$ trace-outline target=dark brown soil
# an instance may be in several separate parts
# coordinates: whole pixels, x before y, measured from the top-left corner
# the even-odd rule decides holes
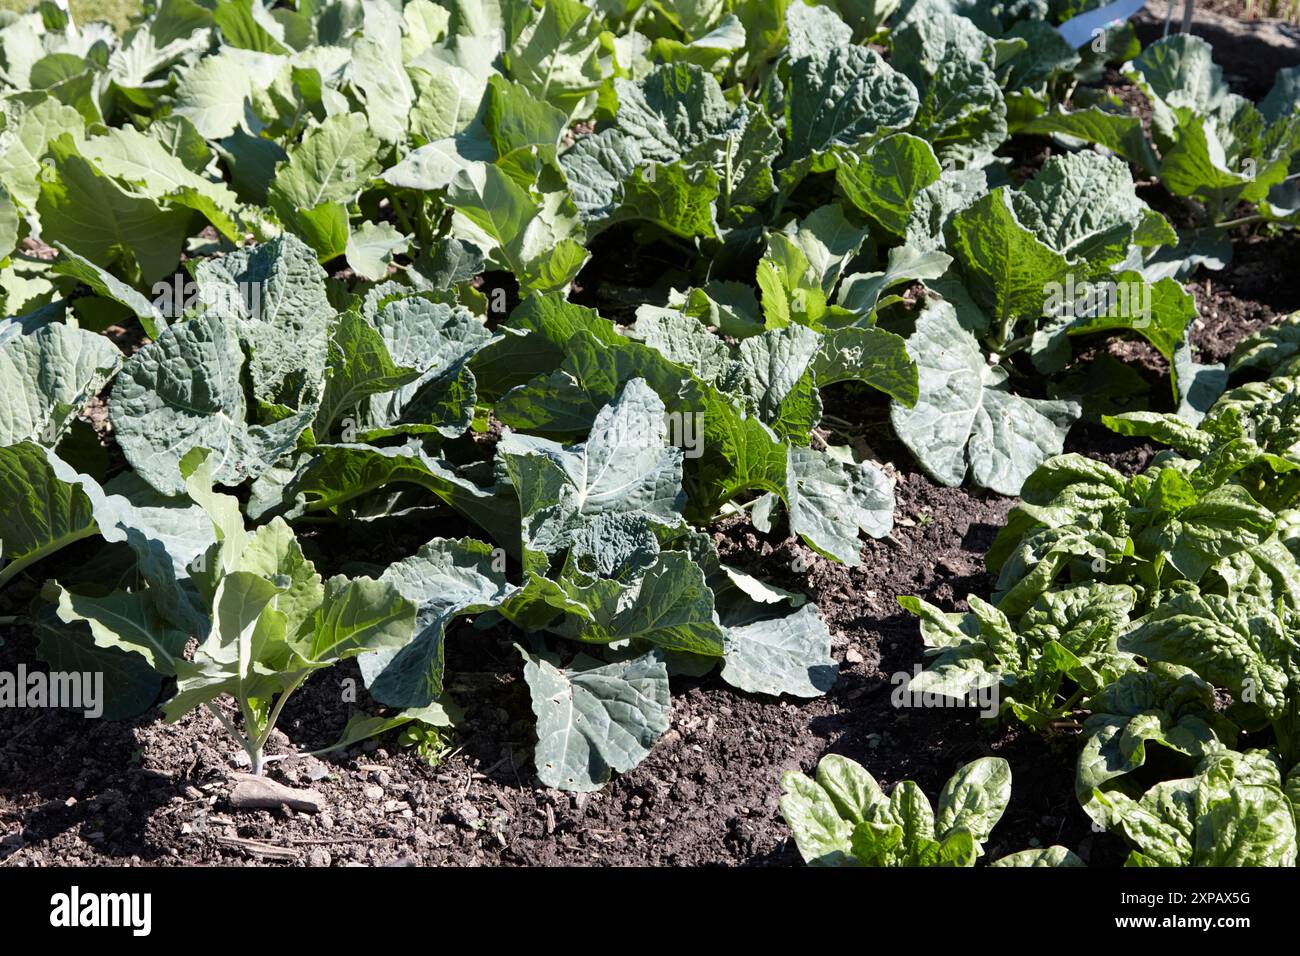
[[[1200,317],[1192,329],[1192,341],[1201,353],[1201,361],[1222,362],[1228,358],[1237,341],[1300,308],[1300,238],[1290,232],[1276,237],[1254,236],[1237,239],[1233,244],[1233,262],[1219,273],[1202,273],[1187,285],[1195,296]]]

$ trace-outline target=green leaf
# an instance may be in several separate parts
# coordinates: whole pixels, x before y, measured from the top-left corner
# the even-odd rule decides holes
[[[109,720],[125,720],[141,715],[152,706],[161,691],[163,679],[141,656],[116,647],[101,647],[90,638],[89,630],[75,629],[61,622],[54,611],[38,616],[34,628],[39,641],[37,652],[53,671],[69,673],[94,673],[103,675],[102,718]]]
[[[66,624],[81,623],[88,625],[95,644],[100,647],[138,654],[154,671],[167,676],[176,674],[190,635],[185,631],[167,624],[158,612],[148,592],[115,591],[103,597],[96,597],[74,594],[49,581],[42,595],[56,605],[58,618]]]
[[[821,696],[831,689],[837,675],[837,666],[830,654],[830,633],[815,605],[806,604],[784,617],[772,618],[726,629],[724,663],[721,676],[728,683],[746,692],[809,698]]]
[[[899,435],[928,473],[945,485],[959,486],[969,470],[976,483],[1003,494],[1017,495],[1028,475],[1046,459],[1062,450],[1065,434],[1081,410],[1076,403],[1022,398],[1006,390],[1005,373],[1000,367],[988,365],[973,336],[960,326],[955,310],[947,303],[931,303],[917,320],[915,333],[908,340],[908,352],[917,358],[919,370],[919,398],[911,409],[896,402],[891,406],[891,418]]]
[[[0,260],[7,259],[17,245],[19,237],[19,214],[7,190],[0,183]]]
[[[902,284],[918,280],[937,280],[944,276],[952,262],[952,258],[938,249],[925,249],[911,245],[892,248],[889,252],[886,270],[882,272],[856,273],[847,277],[840,287],[836,304],[853,314],[852,323],[857,327],[875,325],[877,310],[901,300],[897,295],[884,296],[885,292]]]
[[[392,390],[373,394],[356,421],[368,439],[407,432],[414,433],[435,431],[447,437],[456,437],[469,426],[475,399],[475,378],[465,367],[467,360],[492,337],[481,321],[463,308],[453,307],[419,294],[387,299],[371,320],[393,361],[420,372],[419,377]],[[367,386],[373,383],[364,374],[357,384]],[[346,364],[352,358],[346,351],[339,352]]]
[[[61,254],[50,270],[55,273],[72,277],[83,283],[100,296],[126,306],[140,321],[143,329],[150,338],[157,338],[168,322],[157,306],[142,294],[104,269],[76,253],[62,243],[54,242]]]
[[[391,28],[377,30],[375,22],[368,20],[365,33],[357,37],[351,44],[350,81],[360,93],[365,106],[370,128],[379,140],[387,144],[402,143],[406,135],[408,120],[416,99],[415,88],[398,51],[402,42],[399,29],[394,24]]]
[[[284,54],[292,51],[284,44],[285,26],[275,19],[259,0],[217,0],[216,7],[212,14],[213,20],[227,43],[233,47],[268,53]]]
[[[1145,617],[1124,639],[1122,647],[1134,654],[1190,668],[1209,683],[1229,689],[1238,699],[1258,705],[1270,718],[1278,718],[1286,705],[1289,680],[1284,664],[1289,654],[1290,642],[1274,609],[1252,602],[1235,602],[1214,594],[1180,593]]]
[[[914,406],[919,396],[919,381],[917,365],[908,354],[906,343],[900,336],[882,329],[851,327],[825,332],[811,367],[818,388],[839,382],[850,380],[863,382],[883,392],[907,407]]]
[[[402,234],[388,222],[376,224],[367,221],[350,234],[345,253],[350,267],[360,276],[371,281],[379,281],[385,278],[395,255],[406,253],[411,237]]]
[[[328,322],[332,311],[326,295],[325,275],[310,249],[293,235],[287,235],[255,247],[236,250],[220,258],[204,260],[193,270],[201,300],[208,310],[234,323],[240,339],[250,356],[248,365],[255,400],[265,405],[277,405],[296,410],[311,408],[317,403],[326,360]]]
[[[212,181],[190,169],[181,158],[170,153],[158,138],[138,132],[133,127],[111,128],[105,135],[86,140],[81,146],[83,156],[95,164],[103,173],[137,187],[141,194],[159,202],[185,200],[182,205],[192,205],[185,195],[192,192],[196,199],[210,202],[214,210],[212,218],[214,225],[225,225],[219,220],[236,216],[238,212],[238,203],[235,196],[224,183]],[[242,241],[242,233],[226,236],[234,242]]]
[[[416,605],[404,597],[393,583],[362,577],[351,579],[338,575],[326,581],[322,601],[300,630],[300,636],[291,643],[309,664],[319,665],[349,658],[369,651],[394,650],[410,642],[416,615]]]
[[[429,706],[443,694],[443,642],[446,630],[456,616],[483,612],[500,604],[515,588],[507,583],[492,546],[470,539],[455,540],[436,538],[422,546],[416,554],[390,565],[380,580],[391,585],[417,608],[415,636],[404,646],[363,655],[358,662],[371,695],[382,704],[403,708]]]
[[[1083,860],[1071,850],[1062,846],[1055,845],[1047,848],[1031,849],[1020,851],[1004,856],[989,865],[997,867],[1082,867],[1086,866]]]
[[[381,178],[392,186],[429,191],[445,189],[460,171],[477,162],[491,163],[496,159],[492,144],[483,139],[467,136],[437,140],[421,146],[407,154],[399,163],[383,172]]]
[[[1076,790],[1082,803],[1087,804],[1094,789],[1103,788],[1111,781],[1144,766],[1153,745],[1173,754],[1199,759],[1221,747],[1215,728],[1225,723],[1216,713],[1213,687],[1186,669],[1156,662],[1147,670],[1125,673],[1094,699],[1093,712],[1084,724],[1085,742],[1077,763]]]
[[[818,52],[829,52],[838,48],[847,46],[852,42],[853,32],[836,11],[827,6],[812,6],[800,1],[791,3],[785,11],[785,18],[787,31],[786,40],[790,59],[797,59]]]
[[[1090,106],[1081,110],[1049,112],[1015,124],[1014,132],[1041,135],[1061,135],[1104,146],[1149,174],[1155,174],[1158,162],[1142,127],[1141,118],[1128,113],[1112,112],[1097,106]]]
[[[319,440],[332,434],[335,425],[342,420],[346,428],[349,422],[344,416],[366,405],[371,397],[391,392],[417,381],[421,374],[421,369],[398,365],[392,358],[389,346],[381,332],[363,318],[358,311],[352,309],[340,314],[329,337],[328,368],[319,409],[313,427]],[[354,431],[358,423],[355,417],[350,421]]]
[[[676,235],[689,239],[696,237],[716,238],[714,203],[718,195],[717,175],[711,169],[689,170],[680,164],[655,166],[651,174],[637,168],[622,184],[622,203],[614,214],[602,221],[601,228],[623,221],[644,221],[658,226]]]
[[[1232,375],[1246,369],[1258,370],[1267,375],[1291,374],[1296,365],[1292,358],[1300,352],[1300,311],[1296,311],[1275,325],[1267,327],[1241,340],[1234,351],[1228,370]]]
[[[528,18],[502,57],[506,75],[514,82],[519,83],[540,99],[553,104],[575,118],[585,114],[584,103],[597,89],[604,77],[600,59],[602,45],[600,20],[590,8],[577,0],[555,0],[544,5],[540,10],[530,9]]]
[[[318,126],[308,131],[290,151],[288,160],[278,166],[269,193],[269,202],[281,220],[290,225],[298,222],[303,211],[312,210],[327,204],[348,204],[354,200],[368,180],[380,171],[375,158],[379,150],[379,144],[363,113],[340,113],[329,117]],[[320,253],[320,245],[313,244]]]
[[[724,631],[719,624],[714,608],[714,594],[707,586],[701,569],[685,553],[668,551],[660,554],[644,574],[629,584],[610,578],[600,578],[588,586],[568,586],[569,598],[585,608],[585,613],[571,616],[552,629],[566,637],[591,643],[611,643],[628,640],[643,641],[663,649],[711,657],[723,656]],[[596,525],[607,532],[611,522]]]
[[[851,567],[861,565],[859,530],[877,538],[886,536],[893,528],[894,495],[892,483],[878,467],[870,462],[857,462],[849,455],[832,448],[825,451],[793,446],[789,450],[788,481],[785,499],[791,531],[799,535],[817,551]]]
[[[1064,255],[1047,245],[1019,221],[1013,209],[1013,194],[1001,187],[978,199],[954,215],[949,226],[949,248],[961,266],[971,293],[978,304],[987,309],[1001,333],[1001,339],[1008,341],[1017,321],[1040,317],[1049,284],[1063,283],[1071,267]]]
[[[1175,448],[1187,455],[1199,457],[1208,452],[1212,443],[1211,437],[1192,424],[1172,414],[1148,412],[1128,412],[1113,416],[1102,415],[1102,424],[1121,435],[1146,437]]]
[[[588,792],[601,788],[614,772],[628,772],[643,760],[656,740],[669,728],[668,675],[661,652],[656,649],[640,657],[605,665],[581,653],[565,668],[544,657],[519,650],[525,661],[524,674],[538,721],[535,761],[538,777],[544,785],[567,791]]]
[[[253,94],[252,77],[237,59],[224,53],[202,58],[182,72],[176,92],[175,113],[190,120],[201,135],[209,139],[217,139],[231,135],[244,120],[247,102]]]
[[[1126,271],[1113,274],[1107,281],[1107,287],[1125,290],[1114,304],[1109,303],[1093,308],[1099,314],[1079,316],[1069,329],[1071,335],[1118,329],[1132,330],[1143,336],[1167,359],[1172,359],[1186,337],[1187,330],[1198,316],[1194,296],[1173,278],[1164,278],[1150,285],[1146,284],[1137,272]]]
[[[806,863],[817,865],[850,865],[854,862],[851,843],[855,826],[878,813],[881,805],[888,806],[888,799],[870,773],[851,759],[832,754],[822,758],[818,765],[815,780],[796,772],[789,772],[782,776],[781,812]]]
[[[503,437],[497,448],[521,501],[526,541],[549,554],[567,545],[573,534],[594,516],[610,513],[638,513],[670,526],[679,523],[684,497],[681,487],[681,450],[668,446],[664,404],[643,379],[633,379],[623,388],[617,401],[598,412],[587,442],[569,449],[549,440],[510,433]]]
[[[308,511],[334,510],[377,489],[395,485],[408,484],[424,488],[454,510],[481,527],[496,541],[518,556],[520,523],[517,498],[511,492],[478,485],[453,470],[450,465],[423,454],[418,447],[402,446],[381,448],[357,444],[317,445],[308,460],[290,482],[287,490],[290,495],[301,496],[303,508]]]
[[[882,139],[862,156],[845,150],[839,153],[835,174],[838,187],[855,207],[878,222],[893,235],[901,237],[905,234],[917,197],[923,189],[940,179],[940,165],[930,144],[923,139],[905,132]]]
[[[457,210],[452,224],[454,235],[483,249],[495,266],[515,273],[526,292],[544,292],[566,288],[586,260],[588,252],[571,237],[572,226],[550,214],[502,169],[491,165],[475,164],[458,171],[448,190],[448,200]]]
[[[1011,771],[1005,759],[994,757],[984,757],[965,765],[946,783],[939,797],[935,828],[941,838],[957,830],[967,830],[978,844],[984,842],[993,828],[1003,815],[1011,796]]]
[[[79,153],[78,146],[67,133],[50,143],[53,176],[42,176],[37,204],[46,241],[58,240],[82,256],[101,265],[120,262],[126,269],[138,269],[141,280],[149,283],[171,272],[177,264],[190,213],[186,208],[164,208],[151,199],[126,192]]]
[[[110,341],[99,335],[62,323],[52,323],[27,334],[15,336],[0,345],[0,445],[7,446],[32,439],[48,446],[55,445],[81,410],[116,373],[122,362],[121,353]]]
[[[96,533],[91,504],[80,488],[59,478],[47,459],[45,450],[33,442],[28,441],[0,448],[0,491],[9,505],[0,512],[0,546],[7,561],[0,571],[0,584],[10,579],[22,568],[76,541]]]
[[[12,131],[12,136],[6,136],[4,150],[0,152],[0,181],[16,203],[28,209],[35,207],[40,194],[43,167],[42,160],[48,151],[48,145],[66,133],[74,145],[80,145],[84,138],[85,121],[73,108],[62,104],[52,97],[44,97],[25,109],[15,121],[6,125],[6,132]]]
[[[1089,150],[1050,158],[1034,178],[1010,196],[1017,219],[1048,246],[1092,272],[1125,258],[1130,241],[1145,246],[1176,242],[1176,236],[1169,225],[1136,196],[1134,182],[1125,162]]]
[[[877,53],[864,47],[845,46],[832,49],[820,49],[790,64],[790,88],[786,111],[788,141],[785,156],[786,165],[807,161],[816,169],[818,160],[836,145],[860,152],[871,141],[906,127],[916,115],[918,100],[916,89],[907,78],[890,67]]]
[[[194,447],[210,448],[217,454],[212,471],[215,481],[233,485],[258,476],[292,448],[310,420],[310,412],[293,415],[268,426],[248,425],[246,400],[239,377],[245,361],[233,326],[223,320],[204,315],[166,329],[157,340],[132,355],[117,378],[110,400],[110,412],[119,444],[136,471],[156,489],[168,495],[184,491],[179,461]]]
[[[986,162],[1007,137],[1007,107],[1000,87],[992,70],[982,62],[955,58],[945,60],[929,80],[920,85],[921,95],[912,129],[933,147],[935,155],[946,162],[978,166]]]
[[[820,398],[810,370],[819,346],[818,334],[798,325],[782,328],[770,329],[762,334],[742,340],[738,347],[735,374],[738,379],[735,389],[744,397],[748,406],[780,435],[795,442],[802,442],[821,417]]]

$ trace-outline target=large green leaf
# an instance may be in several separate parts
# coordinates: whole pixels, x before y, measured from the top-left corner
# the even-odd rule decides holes
[[[155,200],[128,192],[81,155],[77,145],[67,133],[49,143],[52,175],[40,177],[40,196],[36,203],[46,241],[59,240],[76,252],[101,265],[116,263],[129,270],[138,270],[139,278],[148,284],[169,273],[177,264],[191,211],[183,207],[162,207]]]
[[[919,192],[940,178],[940,165],[931,145],[919,137],[903,133],[888,137],[875,144],[863,155],[848,151],[840,152],[836,170],[836,183],[854,206],[880,223],[895,236],[903,236]]]
[[[948,780],[940,794],[934,827],[941,838],[956,830],[966,830],[974,837],[977,844],[984,842],[1005,811],[1011,796],[1011,770],[1005,759],[996,757],[984,757],[965,765]]]
[[[417,606],[416,631],[410,643],[402,647],[365,654],[358,660],[369,691],[378,702],[395,707],[423,707],[438,699],[443,691],[443,643],[447,627],[457,615],[477,613],[494,607],[516,589],[505,580],[503,565],[490,545],[470,539],[453,540],[437,538],[423,545],[415,555],[390,565],[381,578]]]
[[[1018,220],[1013,208],[1013,194],[1005,188],[998,188],[976,200],[953,216],[949,226],[949,247],[961,266],[971,293],[978,304],[988,310],[1005,344],[1018,321],[1039,318],[1050,284],[1064,282],[1072,267],[1064,255],[1046,244]]]
[[[815,605],[806,604],[790,614],[726,629],[724,661],[721,677],[730,684],[746,692],[811,698],[825,694],[835,682],[838,668],[830,654],[831,636]]]
[[[99,335],[62,323],[52,323],[25,335],[14,336],[0,346],[0,445],[6,446],[32,439],[49,446],[56,444],[79,412],[115,374],[122,361],[121,353],[109,340]]]
[[[110,412],[120,446],[130,463],[153,487],[168,495],[185,490],[179,462],[189,450],[204,446],[216,454],[212,467],[213,480],[226,484],[238,484],[248,478],[255,478],[291,449],[310,421],[311,411],[296,414],[267,426],[249,425],[247,404],[240,378],[245,359],[233,324],[209,314],[170,327],[155,341],[131,356],[119,375],[110,400]]]
[[[176,92],[175,112],[191,121],[200,134],[210,139],[217,139],[231,135],[244,120],[247,102],[253,94],[252,77],[236,58],[223,53],[202,58],[182,73]]]
[[[968,472],[979,485],[1014,496],[1030,473],[1048,458],[1062,450],[1065,434],[1081,412],[1077,403],[1023,398],[1007,390],[1005,370],[988,364],[974,337],[962,327],[950,303],[932,303],[917,320],[915,333],[908,339],[908,351],[918,359],[920,385],[918,402],[910,409],[894,401],[890,416],[899,435],[928,473],[943,484],[959,486]]]
[[[26,441],[0,449],[0,491],[9,505],[0,512],[0,545],[7,563],[0,571],[0,583],[8,580],[22,568],[76,541],[94,535],[96,531],[91,503],[78,486],[61,480],[47,459],[47,451],[35,442]]]
[[[520,650],[525,660],[524,673],[538,720],[535,760],[538,777],[544,785],[567,791],[587,792],[599,789],[609,780],[612,771],[627,772],[643,760],[656,740],[668,729],[670,708],[667,671],[660,651],[654,650],[638,658],[606,664],[580,653],[566,668],[552,660]]]
[[[513,272],[527,291],[542,292],[561,289],[567,286],[586,260],[588,253],[572,236],[572,224],[553,214],[498,166],[475,163],[459,170],[448,189],[448,200],[456,209],[453,225],[454,235],[481,248],[497,267]]]
[[[586,113],[585,105],[604,77],[600,56],[602,50],[601,23],[593,10],[578,0],[554,0],[543,5],[541,9],[529,8],[529,16],[502,57],[507,77],[522,85],[540,99],[553,104],[576,118]]]
[[[1238,698],[1257,705],[1270,717],[1278,718],[1286,704],[1289,681],[1286,659],[1291,652],[1291,643],[1275,609],[1253,602],[1233,602],[1218,595],[1189,593],[1178,595],[1149,614],[1122,642],[1128,651],[1153,659],[1188,667],[1213,684],[1231,690]]]
[[[796,446],[789,448],[788,481],[785,498],[790,528],[818,551],[850,566],[861,565],[859,530],[877,538],[886,536],[893,529],[894,494],[891,482],[874,463],[854,461],[847,449],[832,448],[824,451]]]
[[[128,127],[111,129],[104,135],[86,140],[81,146],[82,154],[106,174],[137,187],[141,194],[159,202],[174,202],[204,210],[209,203],[211,207],[210,221],[233,242],[241,242],[243,233],[233,228],[233,219],[238,216],[238,202],[233,192],[223,183],[206,178],[188,167],[181,158],[169,152],[161,140]]]
[[[668,445],[664,404],[643,379],[633,379],[623,387],[617,400],[596,414],[587,442],[568,449],[551,440],[510,433],[497,446],[521,501],[526,540],[548,554],[568,545],[574,533],[595,516],[608,513],[638,513],[668,524],[678,524],[685,497],[681,487],[681,450]]]
[[[627,640],[642,641],[669,650],[712,657],[723,656],[725,632],[718,622],[714,607],[714,595],[707,586],[701,569],[683,552],[667,551],[659,554],[653,565],[631,583],[603,577],[586,586],[568,586],[569,598],[584,608],[583,613],[563,621],[552,629],[566,637],[591,643],[610,643]],[[599,525],[607,534],[610,521]]]
[[[907,78],[893,69],[874,51],[858,46],[843,46],[832,49],[818,49],[790,64],[790,91],[786,106],[787,144],[785,159],[786,164],[811,163],[815,168],[819,159],[835,145],[861,151],[869,142],[901,129],[912,121],[918,109],[918,92]]]
[[[202,302],[206,308],[232,323],[249,355],[248,370],[253,382],[253,396],[258,402],[298,410],[313,406],[319,399],[320,383],[324,374],[327,345],[327,327],[332,312],[325,290],[325,275],[310,249],[293,235],[287,235],[267,243],[199,263],[194,273]]]

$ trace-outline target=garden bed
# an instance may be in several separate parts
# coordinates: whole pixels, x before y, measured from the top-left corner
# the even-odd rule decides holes
[[[894,538],[865,544],[862,567],[849,570],[818,558],[804,577],[789,570],[796,543],[763,538],[742,522],[720,531],[721,551],[739,566],[805,592],[826,612],[841,676],[829,696],[804,703],[775,702],[738,693],[715,678],[677,681],[672,728],[645,762],[598,793],[569,795],[538,787],[531,768],[528,690],[496,675],[512,653],[508,634],[483,635],[466,626],[450,640],[449,660],[468,714],[450,755],[433,769],[412,753],[369,742],[338,758],[298,758],[283,765],[283,780],[321,790],[331,805],[324,815],[232,810],[226,804],[226,768],[240,756],[206,714],[192,715],[176,727],[159,724],[155,710],[130,723],[89,722],[73,714],[0,711],[0,820],[15,837],[3,850],[9,865],[346,864],[789,865],[799,860],[777,807],[781,774],[793,768],[809,769],[828,751],[861,761],[883,784],[910,778],[934,792],[955,768],[982,755],[1000,755],[1011,761],[1017,785],[994,844],[1008,851],[1037,843],[1072,845],[1096,865],[1122,862],[1122,844],[1115,836],[1094,833],[1072,790],[1075,747],[1066,739],[1057,748],[1024,730],[988,728],[971,712],[894,708],[890,675],[910,671],[922,654],[915,621],[896,607],[893,594],[916,594],[947,609],[963,609],[966,594],[988,589],[982,558],[1015,499],[967,489],[945,488],[911,468],[900,474],[898,516]],[[1194,337],[1206,360],[1222,360],[1243,336],[1300,307],[1299,244],[1290,237],[1240,243],[1232,266],[1193,285],[1201,315]],[[304,751],[332,744],[347,718],[331,676],[308,686],[286,715],[287,742]],[[1067,447],[1132,472],[1146,464],[1153,448],[1095,427],[1077,427]],[[400,536],[376,536],[373,560],[409,554],[427,535],[418,528],[403,528]],[[0,670],[33,660],[33,640],[20,634],[0,648]],[[14,588],[9,610],[31,596]]]

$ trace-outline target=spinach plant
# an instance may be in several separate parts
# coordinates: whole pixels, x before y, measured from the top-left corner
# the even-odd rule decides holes
[[[781,810],[804,860],[809,864],[823,866],[973,866],[1010,800],[1011,774],[1005,759],[990,757],[980,758],[959,769],[943,787],[936,810],[913,781],[901,781],[888,796],[864,767],[839,755],[828,755],[819,762],[814,779],[793,771],[782,778]],[[1082,865],[1076,856],[1060,846],[1041,851],[1027,851],[999,861],[1002,865]]]

